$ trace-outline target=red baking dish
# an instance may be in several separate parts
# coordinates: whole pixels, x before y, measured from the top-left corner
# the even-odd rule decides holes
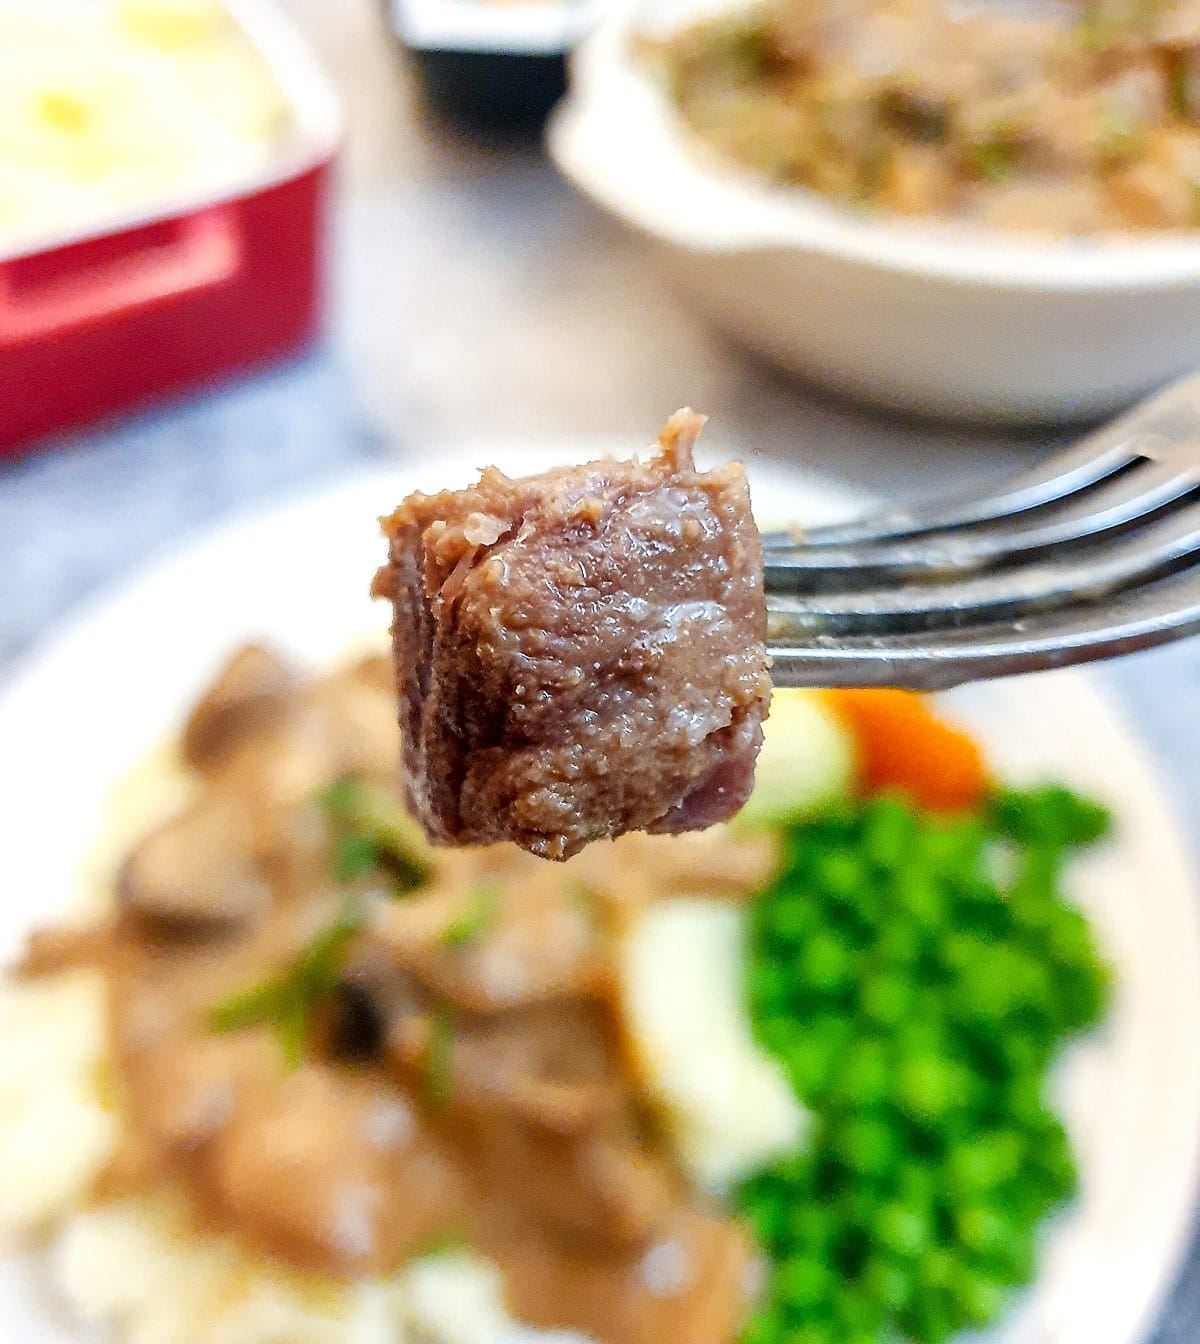
[[[322,312],[331,169],[342,132],[337,97],[299,35],[269,0],[228,0],[227,8],[265,62],[290,107],[290,128],[275,159],[258,180],[232,185],[227,193],[174,202],[92,233],[51,240],[20,252],[0,252],[0,457],[53,434],[179,391],[204,385],[304,347],[318,329]]]

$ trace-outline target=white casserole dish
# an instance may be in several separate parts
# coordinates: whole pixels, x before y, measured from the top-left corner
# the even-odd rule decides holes
[[[574,53],[571,90],[548,127],[548,147],[559,168],[583,193],[652,242],[673,284],[724,332],[798,374],[870,401],[924,413],[1020,422],[1097,416],[1200,361],[1200,236],[1174,235],[1110,240],[1036,240],[958,226],[855,214],[800,188],[775,187],[716,160],[689,133],[650,71],[638,63],[631,40],[638,35],[661,36],[714,9],[702,0],[655,0],[618,8]]]

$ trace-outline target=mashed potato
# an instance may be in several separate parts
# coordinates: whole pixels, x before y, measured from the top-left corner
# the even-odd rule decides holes
[[[498,1274],[482,1259],[459,1251],[425,1257],[392,1277],[348,1285],[297,1274],[252,1257],[227,1238],[190,1232],[180,1209],[167,1199],[126,1200],[70,1217],[52,1255],[52,1277],[81,1319],[91,1325],[116,1327],[126,1344],[419,1344],[549,1344],[551,1336],[518,1327],[504,1311]]]
[[[253,175],[268,161],[286,125],[287,109],[271,78],[215,0],[127,0],[123,3],[83,3],[79,0],[0,0],[0,245],[101,223],[124,213],[148,209],[172,196],[225,186]]]
[[[72,1207],[111,1154],[117,1133],[117,1120],[101,1098],[102,1067],[107,1046],[103,978],[97,973],[88,972],[0,988],[0,1229],[9,1232],[40,1224]]]
[[[744,961],[744,912],[729,903],[699,898],[681,898],[656,902],[637,918],[626,937],[621,963],[624,1015],[651,1095],[658,1103],[691,1178],[716,1193],[772,1157],[795,1148],[803,1139],[807,1116],[778,1064],[755,1045],[744,1003],[742,972]]]

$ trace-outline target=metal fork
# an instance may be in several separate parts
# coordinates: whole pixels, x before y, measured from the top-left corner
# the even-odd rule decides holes
[[[1200,375],[1191,375],[994,493],[962,496],[807,532],[764,534],[771,676],[777,686],[892,686],[934,691],[962,683],[1113,657],[1200,633]]]

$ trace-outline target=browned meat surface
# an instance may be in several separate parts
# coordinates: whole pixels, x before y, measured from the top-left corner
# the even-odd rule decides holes
[[[682,410],[661,431],[658,454],[646,462],[600,461],[515,481],[490,468],[476,485],[458,492],[409,497],[385,523],[391,556],[375,589],[394,603],[393,635],[409,801],[431,840],[444,844],[487,844],[509,839],[543,857],[565,859],[591,841],[632,831],[676,832],[707,827],[734,814],[749,793],[769,697],[761,548],[742,468],[734,463],[706,474],[695,470],[691,451],[703,419]]]
[[[772,840],[713,832],[674,838],[635,834],[593,846],[564,864],[551,864],[511,845],[431,850],[398,800],[399,744],[389,669],[373,658],[314,681],[254,649],[234,657],[191,719],[215,724],[192,755],[193,795],[186,809],[142,838],[121,866],[114,912],[100,927],[50,929],[31,939],[24,974],[53,974],[76,964],[99,967],[107,980],[115,1094],[121,1098],[123,1141],[95,1196],[101,1199],[166,1186],[184,1191],[198,1220],[299,1267],[342,1278],[392,1271],[439,1240],[464,1238],[501,1268],[509,1309],[534,1324],[580,1330],[604,1344],[731,1344],[745,1309],[747,1243],[741,1229],[686,1185],[669,1139],[649,1116],[614,994],[615,930],[638,903],[676,891],[744,897],[774,866]]]

